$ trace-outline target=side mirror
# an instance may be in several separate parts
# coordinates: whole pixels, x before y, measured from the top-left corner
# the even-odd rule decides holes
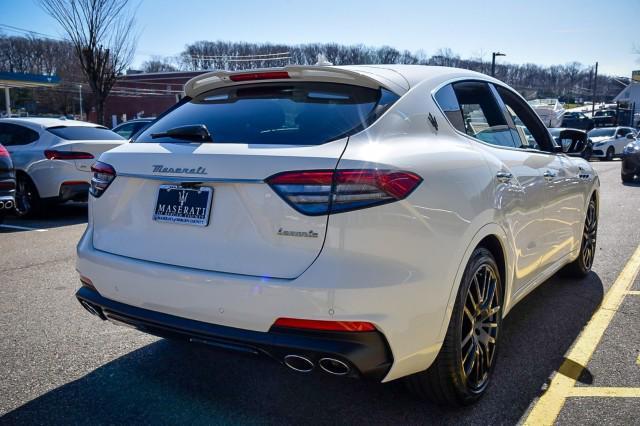
[[[626,138],[631,140],[635,140],[635,138],[633,134],[634,133],[628,133],[626,136]]]

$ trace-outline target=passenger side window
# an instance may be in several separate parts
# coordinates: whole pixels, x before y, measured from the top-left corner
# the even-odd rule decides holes
[[[507,112],[511,117],[513,124],[512,131],[518,148],[542,150],[549,152],[554,152],[554,142],[549,132],[540,119],[527,103],[520,98],[517,94],[501,86],[494,86],[497,92],[505,106]]]
[[[0,144],[7,146],[25,145],[34,142],[39,138],[39,134],[32,130],[22,126],[9,123],[0,123]]]
[[[505,117],[494,96],[488,84],[484,82],[470,81],[465,82],[454,83],[452,87],[458,102],[462,116],[462,131],[468,135],[489,144],[506,147],[516,147]]]

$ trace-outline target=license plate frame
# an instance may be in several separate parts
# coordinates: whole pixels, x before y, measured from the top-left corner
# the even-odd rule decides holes
[[[155,205],[152,216],[153,220],[161,223],[165,223],[205,227],[209,225],[214,190],[212,187],[204,186],[188,187],[172,184],[164,184],[159,186],[155,201]],[[196,202],[194,202],[194,197],[190,194],[196,194]],[[204,208],[204,212],[200,211]]]

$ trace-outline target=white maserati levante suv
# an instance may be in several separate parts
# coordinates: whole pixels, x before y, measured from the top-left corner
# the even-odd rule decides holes
[[[9,118],[0,120],[0,141],[7,149],[11,155],[16,171],[17,186],[16,191],[16,211],[18,215],[25,216],[44,211],[46,205],[74,200],[87,200],[91,176],[91,166],[102,153],[126,142],[124,138],[104,127],[88,122],[51,118]]]
[[[93,168],[88,227],[78,246],[79,300],[91,314],[150,333],[242,352],[267,355],[294,370],[373,379],[384,382],[406,377],[410,389],[437,402],[458,405],[473,403],[484,393],[490,381],[500,343],[502,319],[518,301],[561,268],[578,277],[589,273],[596,247],[599,177],[585,160],[564,155],[536,114],[518,94],[497,80],[470,71],[440,67],[403,66],[291,67],[235,73],[213,72],[192,79],[185,86],[186,97],[130,142],[103,154]]]

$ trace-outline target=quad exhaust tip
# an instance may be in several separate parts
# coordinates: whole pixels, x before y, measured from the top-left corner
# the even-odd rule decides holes
[[[4,208],[9,209],[13,208],[14,205],[13,201],[9,200],[4,203]]]
[[[307,373],[311,372],[314,368],[313,362],[309,359],[303,356],[291,354],[284,356],[284,364],[291,369],[298,372]]]
[[[323,358],[319,360],[319,365],[322,370],[330,374],[339,376],[343,376],[349,374],[351,368],[347,364],[339,360],[331,358]]]

